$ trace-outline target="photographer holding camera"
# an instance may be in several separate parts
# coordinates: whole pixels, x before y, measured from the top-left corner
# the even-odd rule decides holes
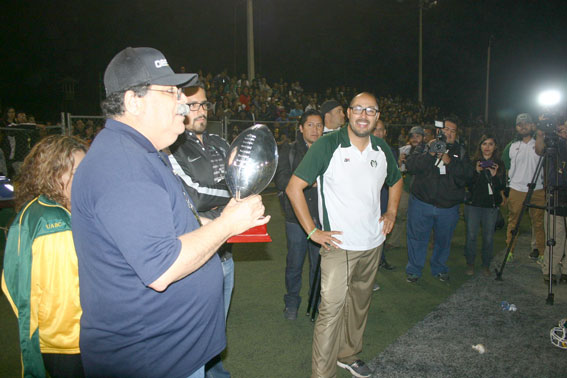
[[[549,158],[545,163],[546,170],[545,175],[545,182],[546,188],[550,194],[549,202],[553,207],[548,210],[548,216],[544,217],[546,239],[554,237],[555,241],[555,245],[553,249],[552,264],[552,280],[555,281],[559,278],[561,282],[567,282],[566,232],[567,230],[567,121],[563,120],[563,122],[554,129],[544,131],[539,129],[536,134],[535,151],[540,156],[544,155],[546,148],[553,148],[550,154],[546,155],[546,159]],[[545,282],[549,282],[549,253],[544,253],[542,267],[542,271]],[[548,219],[556,223],[549,225],[555,228],[555,235],[548,235]],[[557,194],[557,199],[552,197]]]
[[[437,137],[426,145],[419,146],[406,160],[407,172],[415,176],[410,191],[411,195],[409,201],[407,231],[408,263],[406,267],[407,282],[415,282],[421,277],[426,258],[431,231],[434,230],[434,250],[430,261],[431,273],[441,281],[447,281],[449,277],[446,263],[449,256],[451,240],[459,218],[459,206],[464,200],[466,184],[472,176],[472,168],[466,155],[464,147],[456,141],[458,120],[454,117],[449,117],[444,120],[441,130],[437,130]]]
[[[504,164],[499,158],[497,139],[492,135],[486,134],[481,137],[472,162],[473,170],[473,176],[468,185],[468,189],[464,212],[466,224],[465,258],[467,265],[466,274],[470,276],[474,275],[474,266],[476,254],[477,235],[480,228],[482,229],[482,271],[485,276],[490,274],[489,269],[493,254],[493,237],[502,199],[501,192],[506,188],[506,181]]]

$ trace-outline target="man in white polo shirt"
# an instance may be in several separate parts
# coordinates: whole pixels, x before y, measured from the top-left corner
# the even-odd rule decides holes
[[[516,117],[516,129],[519,139],[511,142],[504,148],[502,158],[508,172],[509,187],[508,206],[509,211],[506,244],[510,244],[512,237],[512,231],[516,226],[528,189],[528,184],[532,181],[540,157],[535,153],[535,141],[534,137],[535,125],[530,114],[522,113]],[[529,208],[532,227],[532,252],[529,256],[541,263],[545,249],[544,216],[544,210]],[[530,203],[534,205],[545,206],[545,192],[543,188],[543,168],[535,181],[535,188]]]
[[[310,148],[291,178],[286,191],[299,221],[309,238],[321,245],[321,301],[313,338],[312,377],[336,377],[336,364],[358,377],[369,377],[372,371],[356,355],[362,351],[362,338],[365,328],[374,280],[380,256],[379,247],[393,227],[402,190],[401,175],[392,152],[383,140],[371,135],[380,114],[375,96],[364,92],[354,97],[348,109],[349,126],[320,138]],[[317,229],[309,212],[303,190],[316,181],[319,195],[319,216],[324,230]],[[380,191],[384,181],[389,187],[389,200],[386,213],[380,216]]]

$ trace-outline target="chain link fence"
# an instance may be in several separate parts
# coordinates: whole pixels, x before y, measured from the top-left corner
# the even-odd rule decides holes
[[[12,178],[19,172],[22,162],[31,149],[39,140],[48,135],[64,133],[64,128],[60,125],[52,126],[30,123],[22,123],[0,128],[0,175]]]
[[[221,120],[208,120],[207,129],[210,133],[218,134],[230,143],[235,139],[238,134],[247,128],[255,124],[265,124],[272,132],[278,144],[295,141],[298,128],[298,120],[292,120],[280,122],[276,121],[251,119],[231,119],[226,117]],[[506,144],[513,139],[516,133],[514,127],[506,128],[492,128],[461,126],[459,130],[459,141],[464,144],[470,157],[476,150],[478,142],[483,134],[491,134],[495,136],[499,143],[500,151],[502,151]],[[65,116],[65,125],[70,135],[76,135],[80,137],[86,133],[80,130],[86,130],[87,137],[83,139],[91,140],[89,127],[94,127],[94,135],[96,135],[104,125],[105,119],[101,116],[71,115],[67,113]],[[407,133],[415,124],[405,124],[387,124],[388,133],[387,140],[392,147],[400,147],[399,137],[403,128]]]

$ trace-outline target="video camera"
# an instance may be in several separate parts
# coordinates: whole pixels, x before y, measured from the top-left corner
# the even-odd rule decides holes
[[[544,131],[545,132],[555,132],[557,128],[558,120],[558,116],[552,113],[543,113],[540,117],[539,121],[537,123],[536,127],[540,130]]]
[[[544,132],[544,142],[546,146],[551,147],[556,145],[558,141],[557,129],[559,117],[553,113],[543,113],[540,117],[536,125],[537,129],[538,129]]]
[[[558,141],[557,129],[560,119],[558,112],[558,107],[561,102],[561,93],[557,90],[552,89],[550,90],[545,90],[538,95],[538,102],[544,112],[540,116],[536,126],[539,130],[543,131],[545,135],[545,143],[547,147],[555,147]]]
[[[430,144],[429,148],[429,152],[438,153],[445,153],[447,150],[447,140],[445,134],[441,131],[444,127],[444,121],[435,121],[434,125],[437,130],[436,137],[434,141]]]

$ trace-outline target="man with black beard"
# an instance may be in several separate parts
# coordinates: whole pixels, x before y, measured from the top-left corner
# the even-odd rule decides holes
[[[535,150],[536,143],[534,138],[535,126],[531,116],[524,112],[516,117],[516,128],[518,139],[509,143],[505,148],[502,155],[502,159],[507,169],[509,193],[507,202],[509,211],[506,243],[509,245],[512,239],[512,231],[516,226],[528,189],[528,185],[532,180],[535,173],[539,158]],[[529,213],[532,225],[532,251],[530,255],[531,259],[537,259],[540,264],[543,260],[543,254],[545,249],[544,216],[544,211],[540,209],[530,208]],[[545,206],[545,192],[543,188],[543,170],[536,179],[535,186],[531,200],[531,204]],[[509,260],[513,259],[512,252],[509,256]]]
[[[212,108],[212,104],[208,102],[205,91],[201,86],[185,88],[189,112],[185,118],[185,131],[171,147],[169,158],[174,171],[181,178],[187,192],[193,201],[200,216],[212,219],[217,218],[231,197],[225,182],[225,161],[229,146],[227,142],[218,135],[207,133],[207,113]],[[223,273],[224,314],[226,322],[234,283],[234,264],[231,251],[233,245],[225,242],[217,252],[221,261]],[[224,369],[219,355],[205,366],[206,378],[231,377]]]
[[[321,137],[310,147],[289,181],[286,191],[299,221],[308,238],[321,245],[321,302],[314,332],[312,356],[312,377],[336,377],[336,365],[344,368],[357,377],[368,377],[372,374],[368,367],[358,356],[362,349],[362,340],[368,314],[374,281],[380,256],[381,245],[394,225],[397,208],[402,188],[401,176],[394,157],[386,143],[372,134],[380,114],[375,96],[364,91],[353,98],[347,112],[349,121],[347,126]],[[304,194],[304,189],[312,185],[317,181],[321,230],[315,225]],[[390,187],[387,211],[381,216],[380,190],[385,182]]]

